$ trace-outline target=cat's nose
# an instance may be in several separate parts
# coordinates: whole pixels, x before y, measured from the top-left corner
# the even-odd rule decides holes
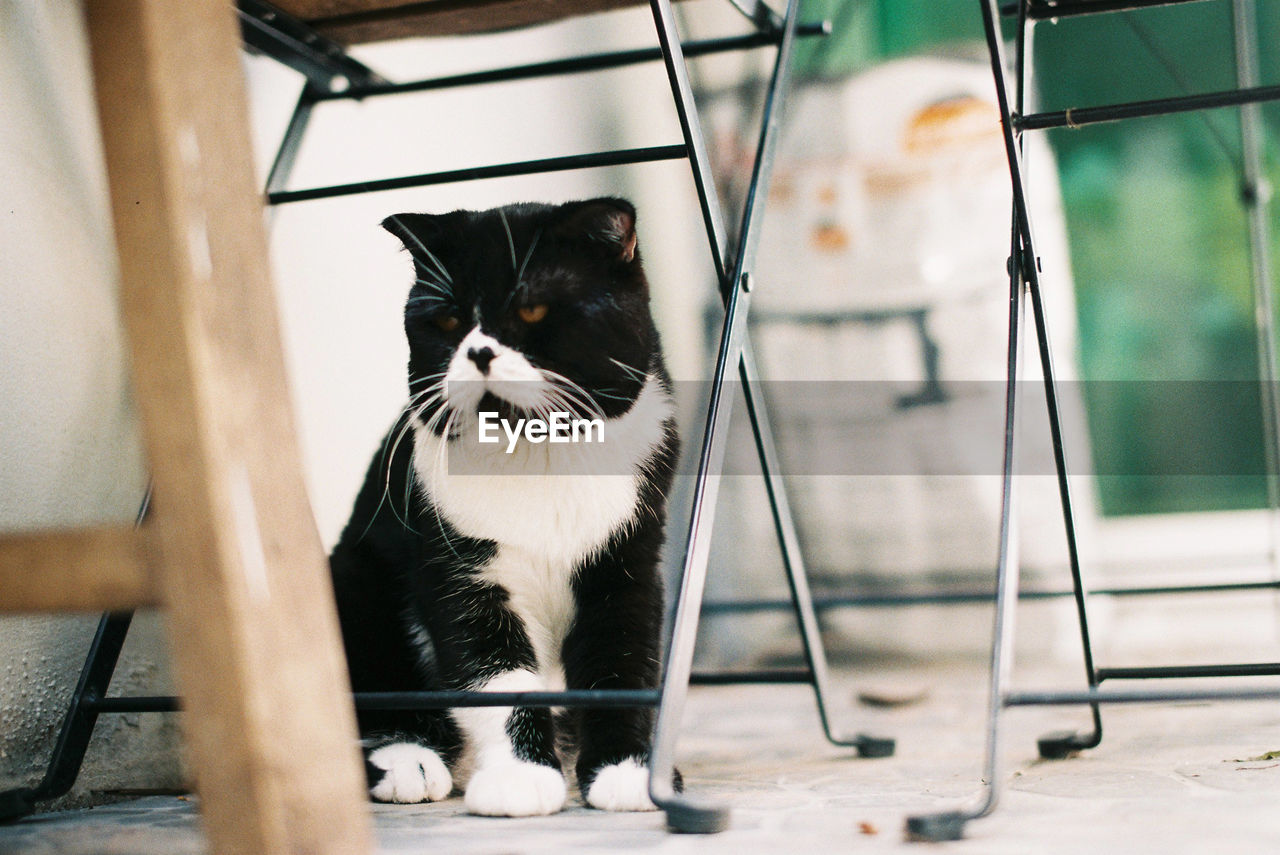
[[[472,360],[482,374],[488,374],[490,364],[495,356],[494,350],[487,346],[479,348],[470,348],[467,353],[468,358]]]

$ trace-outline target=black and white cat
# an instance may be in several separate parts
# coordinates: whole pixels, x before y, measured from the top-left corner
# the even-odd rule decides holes
[[[372,462],[331,564],[352,684],[356,691],[626,689],[653,688],[659,683],[663,597],[659,563],[668,494],[678,451],[672,399],[636,241],[634,208],[624,200],[605,198],[561,205],[521,204],[486,211],[395,215],[383,222],[413,256],[415,279],[404,310],[409,347],[409,404]],[[565,806],[567,790],[559,749],[571,744],[578,784],[586,804],[606,810],[649,810],[647,763],[653,719],[650,709],[472,708],[430,711],[360,711],[371,797],[382,802],[442,800],[465,775],[465,806],[475,814],[515,816],[553,813]],[[600,422],[603,442],[540,442],[535,434],[480,443],[478,414],[488,412],[512,424],[557,413]]]

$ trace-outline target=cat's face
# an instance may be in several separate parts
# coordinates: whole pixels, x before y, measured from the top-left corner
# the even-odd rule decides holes
[[[478,411],[493,410],[508,415],[543,415],[554,410],[610,418],[629,410],[651,369],[657,344],[648,304],[648,291],[636,246],[634,208],[618,198],[553,205],[523,204],[483,211],[456,211],[442,215],[398,214],[382,224],[402,241],[414,261],[415,281],[406,303],[405,328],[410,348],[409,383],[413,412],[437,434],[472,419]]]

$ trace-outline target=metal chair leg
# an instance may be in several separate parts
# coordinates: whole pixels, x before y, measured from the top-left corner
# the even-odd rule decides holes
[[[651,6],[701,205],[707,235],[726,306],[713,377],[694,493],[682,578],[664,674],[664,681],[650,766],[650,797],[666,813],[669,826],[675,830],[707,833],[725,828],[730,815],[726,807],[704,803],[675,792],[672,782],[675,744],[689,681],[694,645],[710,548],[710,542],[731,410],[723,398],[729,371],[739,369],[747,336],[746,320],[752,284],[750,276],[762,208],[759,202],[771,168],[776,139],[777,107],[787,81],[798,12],[798,0],[789,0],[783,23],[784,30],[766,95],[756,159],[744,206],[732,268],[726,262],[726,243],[723,219],[669,0],[651,0]]]
[[[1270,515],[1272,579],[1280,579],[1280,394],[1280,372],[1277,368],[1274,309],[1272,296],[1273,276],[1270,253],[1270,206],[1271,188],[1266,178],[1263,163],[1263,118],[1260,104],[1242,104],[1239,112],[1242,158],[1241,192],[1248,219],[1252,286],[1254,295],[1265,453]],[[1237,87],[1247,89],[1258,86],[1257,11],[1255,0],[1231,0]]]
[[[909,817],[906,824],[907,835],[914,840],[933,841],[960,839],[966,822],[987,815],[997,806],[1000,792],[1000,724],[1013,658],[1014,631],[1020,567],[1016,521],[1016,491],[1015,466],[1016,410],[1021,364],[1021,332],[1024,320],[1025,282],[1037,276],[1026,207],[1019,144],[1014,134],[1004,73],[1005,67],[996,0],[980,0],[1013,189],[1013,221],[1009,264],[1010,298],[999,549],[996,571],[995,624],[992,645],[984,774],[981,793],[971,806],[957,810]]]
[[[304,137],[315,105],[321,92],[313,83],[308,82],[303,88],[280,143],[265,184],[265,194],[285,191]]]
[[[105,697],[132,621],[132,612],[103,614],[91,642],[81,674],[74,690],[44,777],[35,787],[21,788],[0,792],[0,822],[15,820],[34,812],[37,802],[52,800],[68,793],[78,777],[100,711],[94,706],[95,702]],[[135,526],[141,526],[150,513],[152,486],[148,484],[135,518]]]
[[[1163,668],[1094,668],[1090,644],[1049,341],[1039,270],[1026,196],[1019,141],[1014,130],[1015,123],[1025,129],[1050,126],[1040,113],[1028,119],[1022,110],[1025,70],[1024,44],[1028,14],[1027,0],[1018,3],[1017,118],[1009,109],[995,0],[980,0],[1000,108],[1014,197],[1014,250],[1010,268],[1025,278],[1034,313],[1053,445],[1089,688],[1080,692],[1028,693],[1005,692],[1003,674],[1013,656],[1002,651],[1011,644],[1012,618],[1000,619],[1016,594],[1017,571],[1009,572],[1003,555],[997,578],[997,638],[993,650],[993,671],[985,798],[975,810],[911,818],[907,830],[921,839],[949,839],[960,835],[965,821],[990,813],[998,797],[996,736],[1000,711],[1003,707],[1074,703],[1089,704],[1093,714],[1093,733],[1055,733],[1040,740],[1041,756],[1056,757],[1098,744],[1102,734],[1098,702],[1142,702],[1275,697],[1275,690],[1124,692],[1099,693],[1097,686],[1106,677],[1134,679],[1272,674],[1275,666],[1264,663]],[[1266,196],[1261,177],[1257,134],[1258,100],[1273,95],[1257,91],[1253,3],[1249,0],[1233,0],[1233,14],[1238,90],[1221,96],[1226,102],[1241,105],[1244,199],[1250,220],[1263,413],[1273,531],[1280,522],[1280,477],[1276,469],[1280,453],[1280,413],[1275,391],[1276,363],[1267,245],[1269,228],[1265,215]],[[1095,120],[1160,114],[1205,106],[1210,99],[1193,97],[1146,105],[1138,110],[1123,106],[1096,109]],[[1010,537],[1002,528],[1002,545]]]
[[[1083,661],[1088,689],[1095,689],[1099,682],[1094,662],[1086,610],[1086,596],[1079,559],[1072,501],[1049,340],[1047,322],[1038,275],[1028,276],[1029,290],[1037,334],[1037,340],[1043,375],[1060,501],[1067,544],[1075,605],[1082,646]],[[1081,750],[1093,748],[1100,744],[1103,734],[1100,705],[1091,703],[1092,731],[1055,731],[1040,737],[1037,744],[1040,756],[1045,759],[1061,759]],[[1029,264],[1034,265],[1038,260],[1028,259]]]
[[[711,396],[693,499],[683,572],[664,671],[661,699],[650,762],[650,796],[656,805],[666,812],[668,825],[678,831],[710,834],[727,828],[730,813],[728,807],[699,802],[675,791],[673,784],[675,746],[687,693],[710,548],[711,532],[726,446],[730,408],[724,400],[725,380],[729,364],[738,359],[745,330],[745,312],[738,308],[748,295],[736,288],[730,294],[712,385]]]
[[[856,748],[860,757],[891,757],[895,749],[895,740],[859,733],[851,736],[837,733],[830,718],[828,700],[831,696],[828,665],[810,590],[803,555],[781,472],[781,468],[765,404],[758,388],[758,374],[751,345],[748,341],[744,346],[739,366],[745,403],[751,424],[770,504],[771,512],[799,626],[807,665],[825,735],[835,745]]]
[[[105,696],[131,623],[132,613],[106,613],[100,620],[79,679],[74,691],[46,772],[42,780],[35,787],[14,789],[0,793],[0,821],[14,820],[34,812],[37,802],[52,800],[66,794],[74,784],[84,759],[99,713],[88,704]]]
[[[1022,191],[1022,215],[1015,215],[1014,228],[1019,239],[1014,246],[1023,248],[1021,260],[1033,311],[1062,516],[1087,687],[1093,691],[1100,683],[1099,671],[1095,668],[1087,616],[1086,593],[1080,563],[1073,507],[1049,333],[1040,280],[1040,258],[1035,250],[1030,214],[1026,207],[1025,186],[1022,176],[1026,176],[1022,136],[1017,134],[1013,150],[1018,158],[1018,168],[1015,179]],[[1062,759],[1076,752],[1095,747],[1101,742],[1103,732],[1100,705],[1090,704],[1092,731],[1060,730],[1041,736],[1037,743],[1040,756],[1045,759]],[[1015,110],[1022,115],[1026,109],[1027,71],[1031,61],[1031,31],[1028,24],[1028,4],[1022,1],[1019,5],[1014,73]],[[1005,81],[998,75],[995,84],[1003,89]],[[1012,127],[1011,117],[1005,114],[1005,128]]]
[[[995,620],[991,652],[984,768],[981,793],[972,805],[957,810],[912,816],[907,819],[906,829],[909,839],[924,841],[960,840],[967,822],[985,816],[997,806],[1000,792],[1000,735],[1001,717],[1013,663],[1015,618],[1019,579],[1019,543],[1016,525],[1015,430],[1018,387],[1021,365],[1021,331],[1024,319],[1024,285],[1022,265],[1017,261],[1021,254],[1016,251],[1010,263],[1010,298],[1003,450],[1002,492],[996,583]]]

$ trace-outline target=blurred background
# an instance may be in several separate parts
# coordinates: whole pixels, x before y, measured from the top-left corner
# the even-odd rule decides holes
[[[831,19],[831,36],[801,41],[763,233],[752,322],[815,588],[821,598],[902,597],[894,607],[853,605],[822,612],[832,656],[874,671],[875,662],[984,657],[990,635],[989,607],[908,602],[917,594],[991,591],[1000,493],[990,451],[999,447],[1007,304],[1008,182],[976,0],[805,0],[803,20]],[[1259,377],[1235,109],[1044,133],[1028,140],[1033,200],[1059,375],[1063,378],[1087,577],[1097,586],[1271,580],[1274,564],[1258,398],[1238,391]],[[0,0],[0,292],[0,527],[9,530],[132,518],[145,485],[114,312],[115,267],[79,5]],[[617,195],[633,198],[656,313],[679,390],[686,447],[695,452],[720,314],[689,167],[678,161],[385,193],[282,206],[268,220],[283,332],[317,524],[327,544],[336,540],[370,456],[405,399],[401,306],[411,277],[406,257],[377,225],[387,214]],[[680,132],[660,65],[329,106],[318,109],[291,183],[294,188],[675,141]],[[1046,110],[1231,88],[1235,82],[1229,5],[1218,1],[1038,25],[1034,45],[1034,100]],[[708,667],[793,660],[799,649],[762,491],[740,412],[715,537],[699,660]],[[1275,660],[1276,604],[1272,594],[1090,600],[1100,657]],[[0,787],[32,780],[45,760],[95,621],[87,617],[0,619]],[[651,15],[644,7],[520,31],[369,45],[354,54],[391,78],[405,80],[654,43]],[[740,202],[768,51],[696,60],[693,69],[724,198]],[[75,799],[103,790],[170,785],[178,779],[172,717],[122,716],[105,724]],[[1023,565],[1029,588],[1066,590],[1065,557],[1055,483],[1042,469],[1022,476]],[[302,81],[269,60],[246,57],[259,167],[264,177]],[[1064,600],[1037,602],[1019,637],[1019,655],[1038,661],[1077,663],[1074,616]],[[154,618],[133,632],[117,685],[126,690],[165,692],[164,635]],[[741,16],[723,0],[679,3],[684,32],[692,39],[745,31]],[[1208,444],[1222,451],[1220,474],[1178,475],[1178,456]],[[888,439],[905,462],[865,470],[846,454]],[[1275,183],[1280,106],[1263,107],[1265,170]],[[689,477],[673,504],[668,567],[679,568]],[[1280,40],[1280,0],[1259,0],[1258,45]],[[1029,446],[1046,441],[1043,414],[1025,406],[1022,427]],[[1168,383],[1196,381],[1195,398],[1165,407]],[[1262,82],[1280,81],[1280,56],[1262,50]]]

